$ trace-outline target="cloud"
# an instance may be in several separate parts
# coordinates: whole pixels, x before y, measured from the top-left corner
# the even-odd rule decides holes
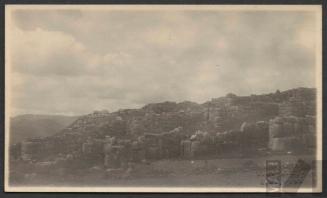
[[[12,81],[13,103],[15,114],[26,113],[66,113],[79,114],[88,113],[96,109],[108,109],[112,111],[122,108],[135,108],[152,102],[193,100],[198,103],[233,92],[239,95],[257,94],[303,86],[315,87],[315,37],[317,29],[315,21],[315,14],[310,12],[264,11],[249,12],[237,11],[125,11],[50,10],[46,11],[34,10],[18,10],[13,13],[11,35],[9,41],[10,56],[14,77]]]
[[[89,70],[88,65],[91,63],[92,59],[86,50],[83,44],[79,43],[71,36],[59,31],[49,31],[38,28],[34,30],[23,31],[17,28],[11,30],[13,38],[20,38],[18,39],[11,39],[12,43],[10,43],[12,51],[10,51],[13,69],[15,72],[35,74],[36,75],[78,75]]]

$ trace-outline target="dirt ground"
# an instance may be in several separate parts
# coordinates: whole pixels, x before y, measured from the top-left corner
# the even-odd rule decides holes
[[[299,156],[291,155],[274,155],[269,157],[247,158],[196,160],[163,160],[141,164],[135,164],[132,169],[127,171],[126,169],[108,175],[108,171],[100,167],[96,167],[91,169],[80,170],[79,172],[71,173],[64,170],[48,170],[42,173],[40,171],[36,174],[31,173],[23,175],[10,185],[17,186],[87,186],[108,187],[112,186],[127,187],[241,187],[266,187],[266,160],[279,160],[281,163],[281,182],[284,183],[289,178],[294,166],[300,158],[309,164],[313,161],[312,155],[303,155]],[[301,187],[312,187],[313,183],[312,174],[310,170],[307,175],[305,175],[303,183],[300,181]]]

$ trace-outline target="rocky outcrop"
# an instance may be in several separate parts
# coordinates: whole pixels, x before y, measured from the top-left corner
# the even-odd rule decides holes
[[[57,155],[72,155],[76,156],[87,155],[94,153],[102,153],[99,158],[109,166],[112,159],[116,159],[118,154],[113,155],[113,153],[121,153],[118,155],[126,155],[123,159],[134,161],[141,161],[146,158],[152,159],[159,158],[172,158],[182,156],[190,157],[200,155],[223,153],[227,150],[240,147],[256,149],[269,146],[272,150],[278,150],[288,143],[283,143],[278,139],[273,138],[295,137],[304,139],[305,135],[314,140],[311,134],[315,133],[315,118],[308,115],[314,115],[315,103],[315,89],[301,88],[282,92],[278,91],[271,94],[244,96],[238,96],[231,94],[200,104],[186,101],[181,103],[169,102],[150,104],[140,109],[125,109],[114,112],[98,111],[80,117],[69,126],[60,132],[52,136],[40,139],[41,150],[36,154],[39,158],[48,159]],[[119,139],[118,143],[107,143],[107,137]],[[22,155],[29,155],[28,146],[23,146]],[[304,133],[300,137],[301,131],[312,131],[312,133]],[[312,142],[307,140],[306,145],[314,146]],[[289,116],[296,116],[297,122]],[[298,104],[303,104],[304,112]],[[301,114],[296,113],[295,110],[300,110]],[[301,124],[311,122],[305,126]],[[290,139],[286,140],[290,142],[295,141]]]

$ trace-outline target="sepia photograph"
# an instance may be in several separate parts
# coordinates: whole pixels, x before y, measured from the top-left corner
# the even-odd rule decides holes
[[[322,5],[5,5],[5,192],[221,192],[316,193],[322,190]]]

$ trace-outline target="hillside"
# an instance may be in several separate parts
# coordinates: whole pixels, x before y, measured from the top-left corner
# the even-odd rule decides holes
[[[50,136],[62,130],[73,122],[79,117],[75,116],[71,116],[53,115],[37,115],[27,114],[25,115],[21,115],[14,117],[10,119],[10,143],[13,144],[21,141],[28,138],[33,138]]]
[[[138,136],[147,133],[163,133],[181,126],[185,134],[191,134],[198,130],[204,130],[210,132],[221,132],[232,129],[239,129],[243,122],[255,122],[259,120],[266,121],[273,118],[279,114],[279,106],[284,104],[288,105],[291,100],[297,100],[304,108],[305,114],[311,115],[315,115],[314,109],[311,108],[315,106],[315,89],[307,88],[297,88],[281,92],[279,91],[267,94],[246,96],[237,96],[233,94],[228,94],[224,97],[214,98],[209,101],[202,104],[198,104],[194,102],[186,101],[179,103],[168,101],[160,103],[154,103],[146,105],[142,108],[138,109],[125,109],[110,113],[106,110],[102,111],[95,111],[89,115],[82,116],[61,132],[61,134],[69,133],[86,134],[86,136],[102,137],[108,136],[129,137]]]
[[[211,99],[211,100],[202,104],[187,101],[179,103],[173,102],[166,102],[149,104],[139,109],[125,109],[114,112],[102,111],[94,111],[93,113],[81,116],[73,122],[75,118],[69,117],[51,117],[57,119],[51,119],[48,117],[34,117],[27,119],[23,117],[13,119],[13,129],[14,139],[16,142],[26,137],[38,137],[35,144],[43,148],[32,152],[35,157],[42,158],[48,158],[60,154],[73,154],[77,156],[83,151],[83,145],[89,142],[98,141],[103,142],[109,137],[114,137],[122,140],[131,141],[142,144],[144,137],[155,137],[167,134],[174,134],[177,130],[179,135],[169,143],[171,149],[173,148],[177,150],[180,144],[177,141],[190,138],[194,134],[204,132],[212,136],[222,136],[233,139],[239,137],[239,132],[247,128],[251,131],[257,131],[250,128],[256,124],[262,122],[268,125],[268,122],[278,116],[295,116],[300,117],[311,116],[315,116],[315,100],[316,90],[309,88],[299,88],[285,91],[259,95],[243,96],[238,96],[230,93],[223,97]],[[253,133],[252,136],[248,136],[243,142],[247,142],[260,141],[266,144],[263,140],[258,140],[255,138],[263,138],[265,142],[268,138]],[[241,127],[245,123],[249,123],[245,127]],[[261,132],[259,134],[267,134],[267,129],[265,133]]]
[[[79,117],[75,120],[71,117],[41,116],[23,116],[17,117],[12,120],[16,132],[15,141],[18,141],[17,134],[36,138],[14,144],[10,147],[10,162],[12,183],[18,182],[29,183],[28,175],[38,178],[42,177],[51,180],[60,177],[61,181],[66,181],[73,178],[79,181],[84,178],[94,181],[100,181],[104,179],[127,178],[160,177],[168,172],[178,175],[182,174],[189,175],[199,172],[213,170],[206,165],[208,160],[221,159],[267,158],[276,155],[306,155],[313,158],[316,148],[316,119],[315,114],[316,100],[316,89],[298,88],[285,91],[259,95],[240,96],[230,93],[223,97],[213,99],[202,104],[187,101],[179,103],[173,102],[167,102],[148,104],[138,109],[125,109],[114,112],[98,111]],[[206,164],[203,169],[192,169],[194,160],[205,160]],[[254,164],[243,161],[246,170]],[[177,168],[183,166],[183,171]]]

